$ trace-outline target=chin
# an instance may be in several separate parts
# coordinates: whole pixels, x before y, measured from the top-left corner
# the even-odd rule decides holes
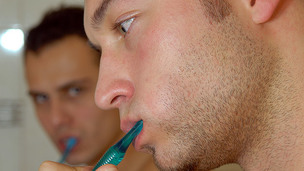
[[[65,161],[69,164],[74,165],[79,165],[80,163],[84,163],[78,160],[72,159],[68,159]]]
[[[194,171],[198,170],[202,171],[207,169],[201,169],[200,166],[200,160],[198,159],[191,158],[184,156],[182,155],[184,154],[174,153],[170,153],[170,152],[159,154],[158,153],[154,151],[153,156],[154,161],[156,166],[157,166],[160,171],[185,171],[189,170]],[[176,157],[179,156],[181,157]]]
[[[158,162],[156,161],[155,163],[159,170],[162,171],[174,171],[172,170],[177,171],[202,171],[205,169],[201,169],[197,166],[199,165],[194,163],[188,164],[180,163],[177,165],[173,164],[171,165],[167,163],[162,162]],[[208,168],[206,171],[209,170]]]
[[[72,165],[87,165],[89,163],[88,160],[84,160],[86,159],[88,159],[83,156],[79,157],[80,156],[70,156],[70,158],[67,158],[67,163],[68,163]]]

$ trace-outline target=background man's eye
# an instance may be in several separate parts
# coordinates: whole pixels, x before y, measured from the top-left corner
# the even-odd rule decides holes
[[[123,22],[119,25],[119,29],[122,34],[126,34],[128,31],[134,19],[135,18],[130,18],[132,19],[129,19]]]
[[[39,95],[36,95],[34,99],[36,102],[36,103],[41,104],[45,103],[48,99],[48,96],[43,94]]]
[[[81,89],[77,87],[72,87],[74,88],[70,88],[68,91],[69,95],[71,96],[75,96],[79,95],[79,94],[81,90]]]

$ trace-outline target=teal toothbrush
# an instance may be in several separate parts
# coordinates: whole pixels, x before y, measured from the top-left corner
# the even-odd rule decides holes
[[[68,139],[66,143],[66,148],[60,160],[59,159],[59,163],[64,163],[64,162],[66,158],[69,154],[72,149],[76,144],[77,141],[76,138],[72,137]]]
[[[107,150],[106,152],[93,169],[93,171],[94,171],[101,166],[106,164],[110,164],[117,165],[120,163],[124,156],[129,146],[135,137],[139,134],[142,129],[143,125],[143,121],[141,120],[142,121],[138,121],[132,129],[118,142]]]

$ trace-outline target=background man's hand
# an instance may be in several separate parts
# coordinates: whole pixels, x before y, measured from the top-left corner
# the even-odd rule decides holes
[[[58,171],[56,170],[65,171],[92,171],[93,167],[92,166],[80,167],[74,167],[59,163],[51,161],[45,161],[40,165],[39,170],[40,171]],[[101,166],[101,167],[96,170],[98,171],[118,171],[117,167],[114,165],[109,164],[107,165]]]
[[[40,171],[60,171],[58,170],[63,171],[90,171],[94,168],[90,166],[82,167],[73,167],[63,164],[51,161],[45,161],[40,165],[39,170]]]
[[[98,168],[96,171],[118,171],[117,167],[116,166],[111,164],[106,164],[108,165],[104,165]]]

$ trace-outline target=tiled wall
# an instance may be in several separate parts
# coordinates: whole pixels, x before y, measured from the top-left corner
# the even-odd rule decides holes
[[[0,170],[15,171],[21,170],[26,171],[33,171],[38,169],[42,161],[47,160],[58,160],[59,155],[41,128],[35,117],[34,111],[26,93],[26,88],[24,80],[23,72],[22,55],[20,51],[15,53],[9,53],[0,47]],[[37,23],[44,12],[50,8],[54,8],[64,4],[68,5],[71,4],[83,5],[83,0],[0,0],[0,33],[10,28],[19,28],[25,31],[29,29],[32,25]],[[21,106],[20,111],[18,114],[19,122],[1,122],[1,117],[4,121],[6,114],[10,112],[9,107],[2,106],[17,102]]]

